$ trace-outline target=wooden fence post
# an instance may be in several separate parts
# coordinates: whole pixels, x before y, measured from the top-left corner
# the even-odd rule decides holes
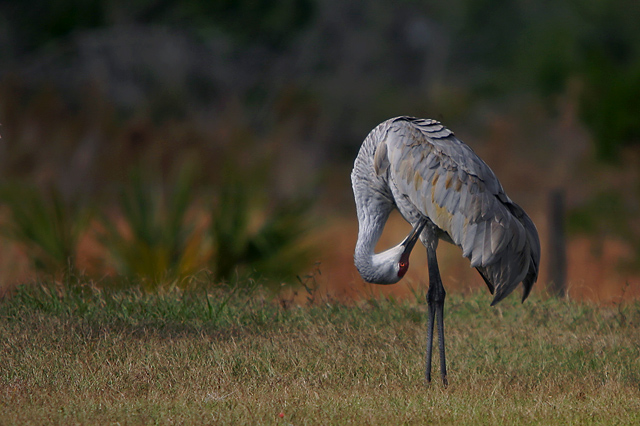
[[[565,212],[564,213],[565,195],[563,189],[555,189],[550,193],[549,200],[549,214],[548,219],[549,239],[548,256],[549,274],[547,286],[549,293],[558,297],[565,297],[567,291],[566,284],[566,272],[567,268],[566,261],[566,248],[564,224]]]

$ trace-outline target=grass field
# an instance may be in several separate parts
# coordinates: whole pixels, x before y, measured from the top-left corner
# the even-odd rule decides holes
[[[450,386],[445,389],[438,380],[427,386],[423,380],[426,306],[422,295],[400,301],[380,297],[346,303],[326,298],[303,307],[256,290],[176,290],[150,295],[134,290],[104,290],[78,285],[62,288],[46,285],[23,286],[0,302],[0,424],[40,425],[45,424],[261,424],[306,425],[329,424],[640,424],[640,302],[605,307],[543,298],[536,294],[522,306],[514,295],[491,309],[490,294],[448,295],[445,311]]]

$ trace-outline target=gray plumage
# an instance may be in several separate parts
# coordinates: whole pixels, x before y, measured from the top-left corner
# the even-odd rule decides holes
[[[398,117],[383,122],[371,131],[363,143],[355,162],[351,176],[359,223],[359,230],[354,259],[360,273],[367,282],[390,284],[401,279],[408,267],[408,256],[415,241],[408,241],[409,237],[397,246],[378,254],[373,251],[392,208],[397,208],[405,219],[412,224],[422,242],[432,254],[429,258],[430,287],[442,287],[434,251],[440,238],[462,248],[462,253],[479,272],[494,296],[492,305],[506,297],[519,283],[523,283],[523,302],[537,279],[540,256],[540,243],[535,225],[523,210],[508,197],[493,172],[470,148],[455,137],[451,131],[437,121],[405,117]],[[433,290],[433,308],[444,303],[444,288]],[[437,273],[432,278],[432,269]]]

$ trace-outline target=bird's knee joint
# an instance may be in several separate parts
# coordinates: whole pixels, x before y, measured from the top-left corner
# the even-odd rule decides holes
[[[430,305],[432,303],[439,304],[443,304],[445,300],[446,296],[446,292],[442,288],[441,291],[431,291],[431,289],[430,289],[427,294],[427,301]]]

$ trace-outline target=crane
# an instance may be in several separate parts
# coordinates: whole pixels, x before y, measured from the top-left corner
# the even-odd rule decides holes
[[[430,383],[434,325],[437,320],[440,366],[441,376],[444,386],[448,385],[446,367],[443,318],[446,293],[439,273],[436,251],[440,239],[462,248],[462,254],[480,274],[494,298],[491,305],[498,303],[522,282],[524,302],[537,279],[540,259],[540,243],[536,227],[525,211],[507,196],[496,176],[485,162],[447,128],[435,120],[401,116],[383,122],[374,128],[365,139],[355,160],[351,176],[359,226],[354,258],[354,264],[365,281],[378,284],[395,284],[405,275],[409,267],[409,256],[418,239],[426,246],[429,280],[427,295],[428,315],[428,330],[425,379]],[[387,219],[394,207],[413,228],[408,236],[396,246],[379,253],[374,253],[375,246],[381,235]]]

